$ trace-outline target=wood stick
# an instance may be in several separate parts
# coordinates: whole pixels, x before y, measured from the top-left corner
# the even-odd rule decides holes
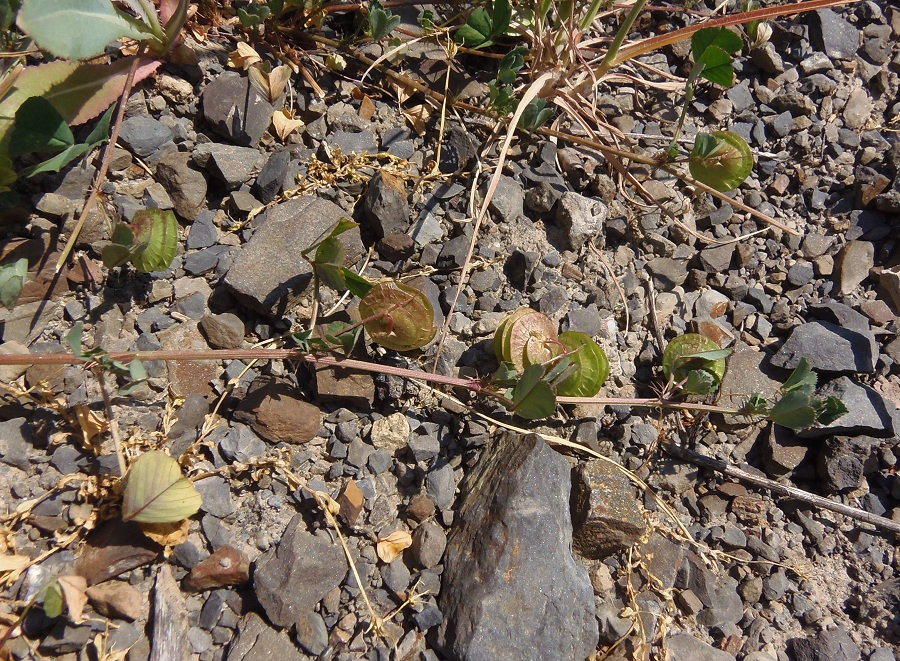
[[[726,462],[708,457],[696,452],[670,442],[661,444],[668,454],[694,464],[717,471],[727,476],[768,489],[774,493],[832,511],[895,533],[900,533],[900,523],[855,507],[842,504],[797,488],[784,485],[769,479],[757,476],[740,469]]]

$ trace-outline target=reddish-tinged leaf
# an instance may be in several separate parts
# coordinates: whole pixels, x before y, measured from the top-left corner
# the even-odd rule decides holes
[[[12,127],[17,109],[31,96],[40,96],[50,102],[68,124],[73,125],[82,124],[101,114],[121,96],[133,58],[122,58],[110,64],[87,64],[65,61],[59,61],[28,68],[19,75],[9,94],[0,103],[0,143],[5,143]],[[148,60],[136,70],[135,83],[145,79],[160,66],[162,62]]]

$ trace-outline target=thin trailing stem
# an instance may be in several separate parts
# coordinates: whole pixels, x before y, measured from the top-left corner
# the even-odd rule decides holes
[[[91,192],[81,212],[80,216],[59,257],[55,268],[56,274],[61,271],[72,251],[87,218],[98,198],[100,190],[108,172],[113,152],[117,142],[127,102],[134,84],[134,79],[146,49],[146,44],[142,43],[139,48],[127,76],[120,100],[116,116],[111,132],[110,138],[104,150],[99,170],[97,172]]]
[[[106,385],[105,374],[101,367],[94,370],[100,389],[109,426],[109,430],[113,441],[121,476],[126,474],[126,464],[122,450],[122,446],[117,421],[113,413],[110,395]]]
[[[111,360],[126,362],[136,359],[144,361],[176,361],[191,362],[233,360],[296,360],[321,365],[345,368],[389,375],[461,388],[506,402],[502,395],[492,390],[480,380],[448,376],[335,356],[310,354],[293,349],[225,349],[223,350],[151,351],[109,354]],[[639,407],[694,411],[738,415],[739,410],[711,405],[679,402],[662,395],[658,397],[640,398],[591,397],[557,397],[558,403],[573,404],[628,405]],[[71,354],[55,353],[45,354],[0,355],[0,365],[61,364],[79,364],[87,362]]]

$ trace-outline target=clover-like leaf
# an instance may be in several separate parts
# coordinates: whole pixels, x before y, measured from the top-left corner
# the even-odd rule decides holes
[[[849,411],[845,404],[835,396],[830,396],[823,400],[818,400],[813,404],[816,411],[816,422],[821,425],[827,426],[835,422]]]
[[[173,458],[161,451],[151,451],[139,456],[131,466],[126,477],[122,510],[122,520],[152,523],[176,522],[189,517],[198,511],[202,503],[202,497],[190,480],[183,476],[179,465]]]
[[[492,42],[491,38],[493,33],[493,21],[489,12],[482,7],[477,7],[470,15],[466,23],[457,30],[455,37],[456,41],[470,48],[478,48],[490,45]]]
[[[6,308],[11,310],[17,302],[20,296],[27,277],[28,267],[28,260],[25,258],[20,258],[16,262],[0,267],[0,303]]]
[[[552,389],[543,379],[544,375],[544,368],[540,365],[532,365],[526,369],[512,390],[513,412],[524,418],[532,420],[545,418],[551,415],[555,409],[556,399]]]
[[[799,390],[808,390],[811,392],[815,387],[817,383],[817,378],[815,374],[812,370],[808,360],[804,357],[801,357],[796,367],[791,374],[786,382],[782,385],[781,390],[783,393],[787,393]]]
[[[420,348],[428,344],[434,337],[437,330],[434,320],[434,309],[425,294],[414,288],[404,284],[391,281],[375,284],[360,302],[359,309],[366,330],[374,341],[387,348],[399,351],[408,351]]]
[[[816,421],[816,411],[812,406],[810,394],[802,390],[795,390],[786,394],[773,405],[769,415],[774,423],[793,429],[804,429],[813,425]]]
[[[556,384],[556,391],[558,395],[581,397],[595,397],[609,376],[609,361],[603,349],[587,334],[575,331],[567,331],[559,335],[559,342],[563,344],[569,353],[568,357],[575,369],[560,382]]]
[[[693,394],[706,394],[717,388],[725,373],[726,363],[724,358],[706,359],[707,352],[715,352],[711,355],[717,356],[721,350],[715,342],[702,335],[690,333],[677,337],[670,341],[663,355],[663,371],[667,378],[674,383],[682,383],[681,390]],[[706,372],[709,376],[699,374],[692,377],[693,371]]]
[[[137,212],[131,225],[136,243],[145,247],[132,256],[131,260],[137,270],[143,273],[149,273],[155,271],[162,271],[168,268],[175,256],[178,243],[178,226],[174,213],[170,210],[146,209]]]
[[[748,144],[741,136],[729,131],[719,131],[711,133],[698,134],[689,159],[689,170],[696,179],[721,192],[726,192],[737,188],[752,172],[754,161],[753,155]]]

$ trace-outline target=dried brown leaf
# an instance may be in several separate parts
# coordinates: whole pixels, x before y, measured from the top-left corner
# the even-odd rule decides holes
[[[376,546],[376,554],[382,562],[388,564],[401,555],[403,551],[412,545],[412,538],[410,532],[403,530],[399,530],[390,534],[386,537],[378,540]]]
[[[19,570],[27,566],[31,561],[30,557],[18,555],[10,555],[4,554],[0,556],[0,572],[6,572]]]
[[[293,113],[285,108],[274,113],[272,121],[276,134],[282,142],[292,133],[296,130],[305,126],[305,123],[301,120],[293,117]]]
[[[75,625],[82,621],[84,608],[87,603],[86,588],[87,590],[87,582],[84,577],[75,575],[64,575],[57,579],[61,589],[70,618]]]
[[[421,136],[425,134],[427,122],[432,112],[423,104],[420,104],[401,111],[403,115],[410,123],[416,132]]]
[[[256,50],[249,45],[243,42],[239,42],[235,51],[230,52],[228,63],[231,67],[247,70],[255,64],[260,63],[262,59]]]
[[[98,444],[93,443],[94,437],[107,431],[108,427],[108,422],[101,416],[97,412],[93,411],[84,404],[79,404],[75,406],[75,416],[82,433],[82,437],[85,448],[99,453],[100,448]]]
[[[272,70],[268,75],[268,92],[269,100],[273,103],[279,99],[283,93],[290,79],[291,73],[291,69],[286,65],[280,65]]]
[[[161,545],[166,546],[178,546],[186,541],[189,533],[190,519],[185,519],[179,522],[163,523],[138,523],[142,531],[148,538]]]

